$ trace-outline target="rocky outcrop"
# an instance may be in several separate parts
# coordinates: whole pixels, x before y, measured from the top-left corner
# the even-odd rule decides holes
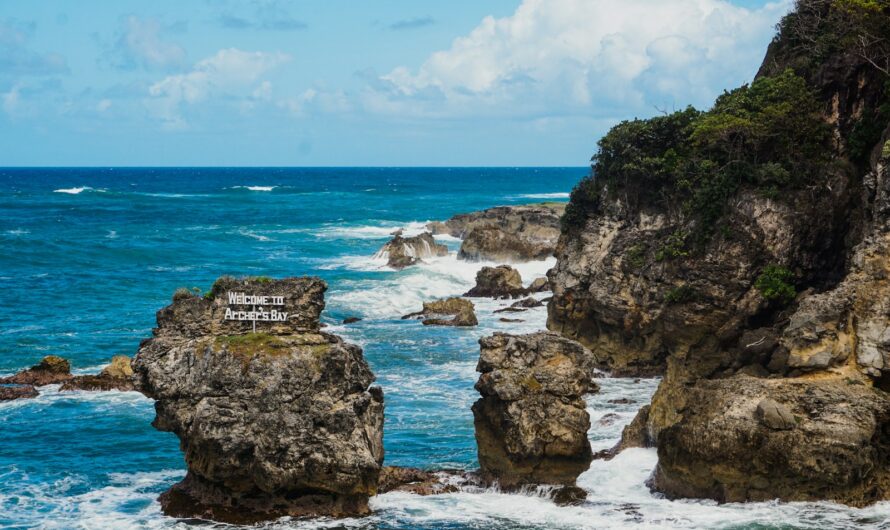
[[[544,278],[537,278],[531,282],[527,290],[531,293],[545,292],[550,290],[549,281],[546,277]]]
[[[543,203],[538,204],[515,206],[501,206],[477,212],[457,215],[446,221],[430,223],[427,227],[434,234],[447,234],[464,240],[458,255],[460,259],[475,260],[486,260],[500,262],[513,262],[545,259],[553,254],[560,231],[559,221],[565,209],[565,203]]]
[[[543,332],[529,335],[515,336],[498,333],[480,340],[481,352],[477,370],[481,374],[475,386],[482,397],[472,406],[482,479],[508,490],[531,484],[547,484],[573,486],[578,475],[586,470],[592,458],[591,448],[587,437],[590,421],[582,395],[598,391],[591,375],[595,361],[590,351],[577,343],[554,334]]]
[[[60,388],[61,391],[79,390],[86,391],[108,391],[112,390],[125,391],[135,390],[134,373],[131,366],[131,359],[123,355],[113,356],[109,365],[104,368],[98,375],[86,375],[74,376],[64,382]]]
[[[402,317],[404,319],[421,319],[423,325],[455,326],[460,327],[474,326],[478,325],[478,321],[474,311],[475,307],[473,303],[468,300],[457,297],[453,297],[448,299],[422,303],[424,308],[418,312],[409,314]],[[453,318],[443,318],[449,316]]]
[[[528,293],[527,289],[523,288],[521,276],[517,270],[507,265],[501,265],[496,267],[484,267],[476,274],[476,285],[463,296],[470,297],[480,297],[509,298],[523,296]]]
[[[406,492],[424,496],[458,492],[461,485],[470,485],[476,483],[476,477],[464,472],[454,470],[432,471],[426,471],[414,468],[386,466],[381,469],[378,491],[381,494],[393,491]]]
[[[27,399],[36,397],[40,394],[33,385],[4,384],[0,384],[0,401],[7,401],[19,399]]]
[[[779,498],[788,501],[805,501],[829,499],[854,505],[862,505],[890,497],[890,396],[865,384],[841,380],[767,379],[736,376],[728,379],[700,381],[689,390],[688,408],[678,422],[660,432],[658,448],[659,462],[653,478],[653,487],[671,497],[703,497],[725,502],[763,501]]]
[[[54,355],[50,355],[45,357],[37,364],[12,376],[4,378],[0,378],[0,384],[9,385],[24,385],[41,386],[53,384],[59,384],[71,379],[70,364],[67,360]]]
[[[159,312],[153,337],[142,343],[133,363],[140,391],[156,401],[154,427],[177,434],[189,471],[184,480],[159,497],[164,512],[175,517],[198,517],[240,524],[286,516],[324,515],[333,516],[368,514],[368,497],[376,493],[382,458],[383,397],[359,347],[321,331],[318,318],[324,306],[325,283],[317,278],[290,278],[282,280],[220,278],[206,297],[180,297]],[[247,312],[261,311],[269,316],[274,307],[276,319],[256,322],[256,333],[250,321],[225,319],[245,317]],[[271,297],[258,301],[250,296]]]
[[[543,260],[553,255],[555,247],[552,241],[539,241],[527,239],[515,233],[506,231],[498,226],[491,225],[477,227],[471,230],[462,243],[458,253],[458,259],[471,261],[518,262],[538,260]]]
[[[388,266],[398,270],[419,263],[425,258],[446,256],[448,252],[447,246],[436,243],[431,233],[426,232],[412,237],[403,237],[401,229],[394,234],[394,238],[386,244],[375,254],[375,258],[387,260]]]

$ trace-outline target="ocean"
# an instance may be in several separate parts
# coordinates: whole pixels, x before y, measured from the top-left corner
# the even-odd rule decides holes
[[[54,169],[0,169],[0,375],[10,375],[53,353],[71,360],[74,373],[96,373],[115,354],[133,355],[155,323],[155,314],[179,287],[206,289],[221,275],[319,276],[329,283],[323,320],[331,331],[361,346],[386,395],[385,437],[386,465],[472,469],[477,466],[472,414],[479,338],[497,331],[522,333],[545,329],[546,308],[521,313],[522,323],[504,323],[492,311],[509,303],[495,300],[477,302],[478,328],[427,328],[399,316],[420,309],[422,302],[462,293],[472,287],[476,271],[484,264],[456,260],[457,239],[439,237],[452,254],[397,273],[372,257],[398,227],[419,234],[426,222],[497,205],[566,200],[571,187],[589,171],[585,168],[58,168]],[[184,475],[185,467],[176,436],[152,429],[153,403],[136,392],[60,392],[48,386],[37,399],[0,403],[0,528],[187,528],[197,523],[163,517],[155,498]],[[538,494],[462,493],[425,497],[396,492],[372,498],[373,516],[355,519],[280,520],[264,528],[440,529],[659,528],[890,528],[890,502],[858,510],[830,503],[764,503],[719,505],[709,501],[669,501],[649,492],[645,482],[658,460],[653,449],[629,449],[610,461],[596,461],[578,481],[590,493],[583,506],[558,507]],[[601,392],[588,398],[593,450],[609,448],[657,387],[657,379],[602,378]],[[517,266],[526,282],[543,275],[555,262],[551,259]],[[362,317],[359,323],[342,325],[344,317]],[[625,397],[633,403],[609,403]]]

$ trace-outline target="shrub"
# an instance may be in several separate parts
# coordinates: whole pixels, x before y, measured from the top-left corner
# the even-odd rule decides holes
[[[774,265],[767,265],[755,281],[755,286],[767,300],[776,301],[787,304],[793,300],[797,294],[794,286],[788,282],[793,279],[793,274],[785,267]]]
[[[666,239],[663,245],[656,253],[655,257],[656,261],[663,261],[667,259],[671,259],[688,256],[689,252],[686,249],[686,234],[678,230],[669,235]]]
[[[174,302],[193,297],[194,293],[190,290],[184,287],[180,287],[174,292],[173,297]]]
[[[691,301],[696,297],[696,293],[695,289],[687,285],[683,285],[671,289],[666,292],[664,296],[664,301],[669,304],[679,304]]]

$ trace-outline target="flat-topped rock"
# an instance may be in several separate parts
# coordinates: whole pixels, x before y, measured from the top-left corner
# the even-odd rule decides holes
[[[376,493],[382,458],[383,396],[359,348],[319,329],[318,317],[324,306],[325,282],[316,278],[290,278],[282,280],[224,278],[216,282],[208,297],[180,297],[159,313],[154,337],[143,342],[133,363],[139,390],[156,401],[154,427],[178,435],[188,468],[187,477],[160,497],[163,512],[174,517],[198,517],[239,524],[290,516],[349,516],[369,513],[368,498]],[[254,334],[251,322],[225,320],[226,310],[250,311],[234,293],[250,296],[276,296],[276,307],[288,316],[283,320],[260,321]]]
[[[63,383],[72,377],[70,370],[70,363],[65,359],[54,355],[50,355],[45,357],[37,364],[12,376],[4,378],[0,378],[0,384],[13,385],[27,385],[40,386]]]
[[[474,311],[475,307],[473,303],[468,300],[456,297],[424,303],[421,311],[409,314],[402,317],[404,319],[409,319],[413,318],[420,319],[424,325],[465,326],[474,326],[478,324],[478,321]],[[444,318],[449,316],[453,318]]]
[[[476,285],[463,296],[474,297],[510,298],[512,297],[525,296],[529,292],[523,287],[520,273],[515,269],[507,265],[502,265],[495,267],[484,267],[476,274]]]
[[[446,234],[463,239],[458,258],[474,261],[484,260],[500,262],[517,262],[546,259],[554,253],[560,232],[560,219],[565,209],[565,203],[542,203],[538,204],[494,207],[481,211],[457,215],[446,221],[430,223],[426,226],[434,235]]]

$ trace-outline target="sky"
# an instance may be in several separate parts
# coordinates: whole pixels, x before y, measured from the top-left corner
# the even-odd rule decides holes
[[[751,81],[781,18],[791,7],[790,0],[301,0],[0,0],[0,166],[584,166],[596,148],[596,141],[620,120],[648,117],[692,105],[705,110],[722,91]]]

